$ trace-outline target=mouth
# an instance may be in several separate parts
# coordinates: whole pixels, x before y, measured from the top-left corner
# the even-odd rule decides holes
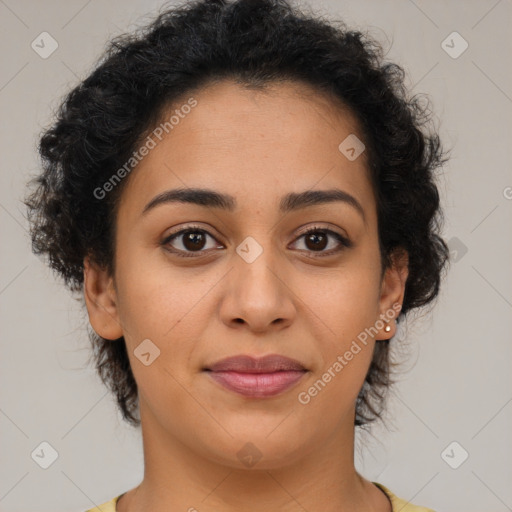
[[[277,395],[289,389],[300,380],[308,371],[302,364],[293,359],[274,354],[260,358],[256,358],[246,355],[231,357],[217,362],[210,366],[203,369],[214,381],[226,389],[241,395],[254,398],[263,398]]]

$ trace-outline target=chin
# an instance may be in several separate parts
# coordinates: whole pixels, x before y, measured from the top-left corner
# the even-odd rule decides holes
[[[210,446],[210,457],[218,463],[234,469],[247,471],[272,470],[284,468],[298,462],[308,451],[303,441],[296,439],[283,429],[280,435],[271,429],[256,431],[252,429],[251,434],[240,434]]]

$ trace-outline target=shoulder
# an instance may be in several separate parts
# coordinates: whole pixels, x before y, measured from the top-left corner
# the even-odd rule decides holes
[[[93,508],[86,511],[84,512],[116,512],[116,504],[121,495],[119,495],[109,501],[105,502],[105,503]]]
[[[392,511],[395,512],[434,512],[433,510],[422,506],[415,505],[409,502],[394,495],[391,491],[381,484],[373,482],[376,486],[380,488],[389,498],[392,504]]]

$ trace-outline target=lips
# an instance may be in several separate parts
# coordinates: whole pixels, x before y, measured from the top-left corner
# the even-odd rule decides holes
[[[260,358],[254,358],[251,356],[245,355],[230,357],[217,362],[205,369],[215,372],[228,371],[247,373],[271,373],[279,371],[302,371],[306,370],[302,364],[293,359],[275,354],[273,354]]]
[[[295,359],[273,354],[258,359],[247,355],[231,357],[219,361],[204,369],[212,380],[226,389],[249,398],[265,398],[277,395],[289,389],[307,373],[307,369]]]
[[[306,368],[296,360],[275,354],[259,358],[255,358],[246,355],[231,357],[217,362],[204,369],[214,381],[229,390],[244,396],[254,398],[263,398],[277,395],[290,388],[304,376],[307,372]]]

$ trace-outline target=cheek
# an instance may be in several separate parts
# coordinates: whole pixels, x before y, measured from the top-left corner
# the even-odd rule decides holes
[[[329,338],[336,341],[337,348],[342,348],[344,343],[357,336],[360,332],[374,324],[378,317],[379,299],[379,274],[375,270],[376,266],[366,266],[362,264],[357,264],[339,270],[335,272],[331,270],[323,275],[309,276],[300,285],[304,291],[303,300],[320,319]]]
[[[334,429],[346,424],[347,414],[354,414],[356,400],[363,384],[371,361],[373,345],[369,342],[367,346],[362,345],[356,350],[354,355],[349,348],[350,360],[346,356],[346,351],[341,351],[333,355],[321,372],[314,375],[310,381],[297,391],[297,413],[301,418],[302,429],[306,437],[319,435],[319,431],[323,431],[326,436]],[[318,418],[323,418],[320,424]]]
[[[132,371],[142,398],[155,411],[162,407],[171,407],[175,410],[181,410],[187,402],[187,393],[183,393],[183,386],[188,386],[192,375],[196,369],[191,367],[190,363],[203,327],[200,320],[204,315],[204,304],[200,301],[206,292],[200,285],[200,280],[192,287],[190,280],[183,273],[169,272],[165,276],[161,272],[131,267],[129,272],[124,273],[118,288],[120,293],[119,310]]]
[[[118,309],[127,333],[126,338],[131,338],[134,343],[139,338],[154,338],[156,344],[164,343],[172,337],[175,330],[180,327],[180,323],[189,315],[194,313],[194,306],[204,294],[201,284],[202,280],[191,277],[190,272],[174,268],[165,257],[162,249],[151,249],[131,248],[127,245],[123,257],[117,261],[117,270],[116,275],[119,293],[118,300]]]
[[[148,262],[147,257],[145,261],[143,257],[123,258],[116,267],[118,314],[123,327],[123,331],[132,370],[136,381],[143,394],[152,396],[156,393],[166,393],[173,380],[171,375],[180,380],[184,378],[189,370],[187,363],[196,344],[192,341],[197,338],[197,330],[201,328],[197,316],[201,310],[200,298],[204,293],[199,285],[191,287],[190,282],[184,273],[172,272],[169,267],[165,268],[156,262]]]
[[[379,317],[375,314],[378,308],[378,276],[376,272],[369,272],[362,267],[355,269],[340,271],[337,278],[325,279],[325,285],[309,296],[311,308],[320,318],[321,331],[313,334],[320,364],[315,369],[307,383],[298,390],[297,399],[308,418],[331,414],[333,422],[341,421],[342,416],[348,412],[358,396],[371,362],[374,346],[374,332],[371,328]],[[338,414],[332,414],[335,409]]]
[[[300,404],[311,403],[313,409],[318,408],[318,412],[335,404],[339,404],[339,411],[341,415],[348,404],[356,399],[370,365],[373,353],[375,332],[372,328],[378,319],[379,295],[379,274],[375,265],[365,264],[362,260],[360,264],[342,269],[335,275],[331,274],[322,279],[315,278],[314,293],[309,293],[304,301],[315,314],[319,321],[320,330],[313,334],[321,363],[315,370],[314,374],[308,383],[308,387],[301,388],[306,394],[303,401],[299,400]],[[308,289],[304,284],[304,290]]]

